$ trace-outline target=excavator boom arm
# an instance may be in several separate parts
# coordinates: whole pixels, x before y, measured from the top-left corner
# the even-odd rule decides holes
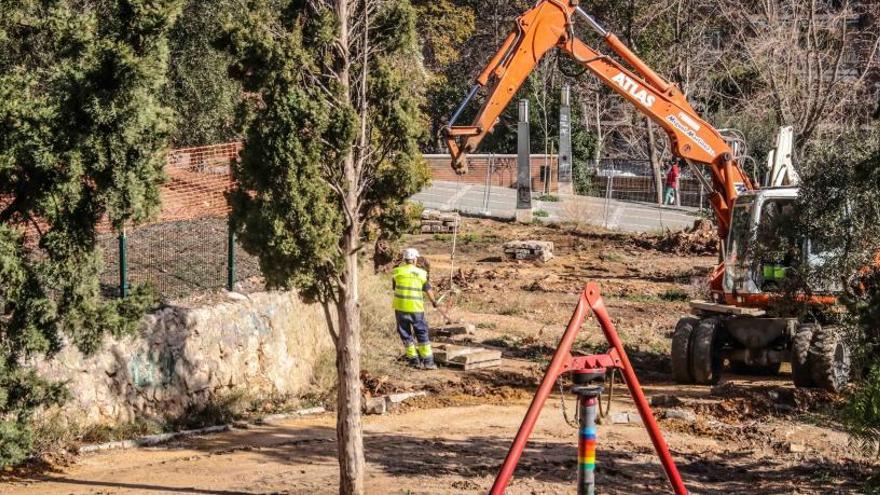
[[[709,198],[718,218],[719,236],[724,240],[729,229],[732,203],[739,193],[753,188],[750,180],[734,160],[730,148],[718,131],[699,117],[676,86],[664,80],[633,53],[613,34],[606,31],[573,0],[544,0],[517,18],[514,28],[498,51],[477,78],[467,97],[457,109],[445,130],[446,142],[452,157],[452,166],[459,174],[467,171],[466,157],[492,129],[498,118],[542,57],[554,47],[566,53],[650,118],[667,133],[674,154],[690,162],[707,166],[711,172],[713,192]],[[606,43],[633,71],[616,60],[596,51],[574,36],[572,26],[573,16],[580,16],[601,36]],[[470,126],[455,126],[456,122],[467,105],[481,87],[488,88],[487,98]]]

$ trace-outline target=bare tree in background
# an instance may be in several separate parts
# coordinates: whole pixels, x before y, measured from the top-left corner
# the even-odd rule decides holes
[[[556,96],[555,91],[552,97],[547,90],[553,86],[554,73],[556,70],[553,57],[544,57],[538,64],[528,79],[528,87],[535,103],[538,122],[541,127],[541,131],[543,144],[544,164],[544,171],[548,170],[549,166],[548,155],[550,150],[549,145],[550,138],[549,134],[550,122],[550,118],[557,118],[557,115],[550,116],[550,108],[551,104],[549,98]],[[541,190],[541,193],[549,193],[549,189]],[[549,180],[547,180],[544,185],[549,188]]]
[[[593,160],[594,166],[598,167],[609,139],[619,125],[618,121],[619,115],[620,102],[616,100],[614,95],[607,91],[603,92],[601,87],[597,87],[598,83],[591,80],[581,80],[572,90],[580,95],[577,100],[581,106],[582,121],[573,123],[576,125],[581,125],[588,131],[593,133],[595,138],[595,147],[593,151]]]
[[[631,0],[623,4],[615,5],[608,13],[608,26],[619,33],[631,48],[661,75],[678,85],[686,95],[696,94],[698,98],[712,93],[709,82],[713,69],[722,55],[715,50],[711,33],[715,28],[713,23],[717,17],[713,1],[705,0]],[[668,141],[664,133],[658,131],[652,121],[625,101],[612,97],[617,100],[613,106],[616,123],[612,132],[604,132],[599,140],[601,149],[614,153],[615,148],[619,149],[619,154],[650,162],[655,185],[654,195],[657,202],[662,203],[662,174],[661,163],[669,154]]]
[[[753,120],[772,119],[778,125],[793,125],[796,137],[796,149],[800,151],[821,134],[830,139],[844,131],[847,124],[864,121],[873,109],[871,92],[876,90],[880,36],[880,4],[872,1],[844,0],[835,3],[813,0],[762,0],[751,2],[740,0],[725,0],[719,5],[733,30],[727,55],[746,68],[759,84],[759,88],[743,91],[740,112],[748,113]]]

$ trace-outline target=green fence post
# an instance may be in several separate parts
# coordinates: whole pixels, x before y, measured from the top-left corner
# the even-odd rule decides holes
[[[235,276],[235,232],[231,214],[228,219],[227,253],[227,290],[231,292],[234,290]]]
[[[118,238],[119,269],[119,288],[121,297],[127,297],[128,293],[127,266],[126,236],[124,229],[121,229]]]

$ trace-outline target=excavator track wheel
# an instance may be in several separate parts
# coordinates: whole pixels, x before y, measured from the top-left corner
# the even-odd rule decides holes
[[[723,364],[721,352],[723,330],[721,321],[717,318],[711,317],[701,320],[694,330],[691,345],[691,371],[695,383],[706,385],[716,384],[720,380]]]
[[[815,386],[812,377],[808,359],[813,335],[817,325],[810,323],[799,325],[793,339],[791,349],[791,365],[793,382],[796,387],[811,387]]]
[[[816,386],[832,392],[840,392],[848,382],[851,363],[851,358],[849,348],[843,341],[839,332],[833,327],[822,327],[817,325],[814,331],[809,351],[808,361],[813,381]]]
[[[691,340],[695,327],[700,323],[697,318],[686,317],[679,320],[677,324],[673,335],[671,349],[671,365],[673,377],[677,383],[686,384],[694,384],[694,379],[691,370],[691,365],[690,361],[691,353]]]

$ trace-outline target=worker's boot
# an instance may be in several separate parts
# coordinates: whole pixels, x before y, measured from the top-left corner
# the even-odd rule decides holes
[[[418,353],[421,359],[422,368],[428,370],[436,370],[437,367],[434,360],[430,342],[422,343],[417,345]]]
[[[419,358],[415,344],[410,344],[406,346],[406,358],[408,365],[413,368],[421,368],[421,362]]]

